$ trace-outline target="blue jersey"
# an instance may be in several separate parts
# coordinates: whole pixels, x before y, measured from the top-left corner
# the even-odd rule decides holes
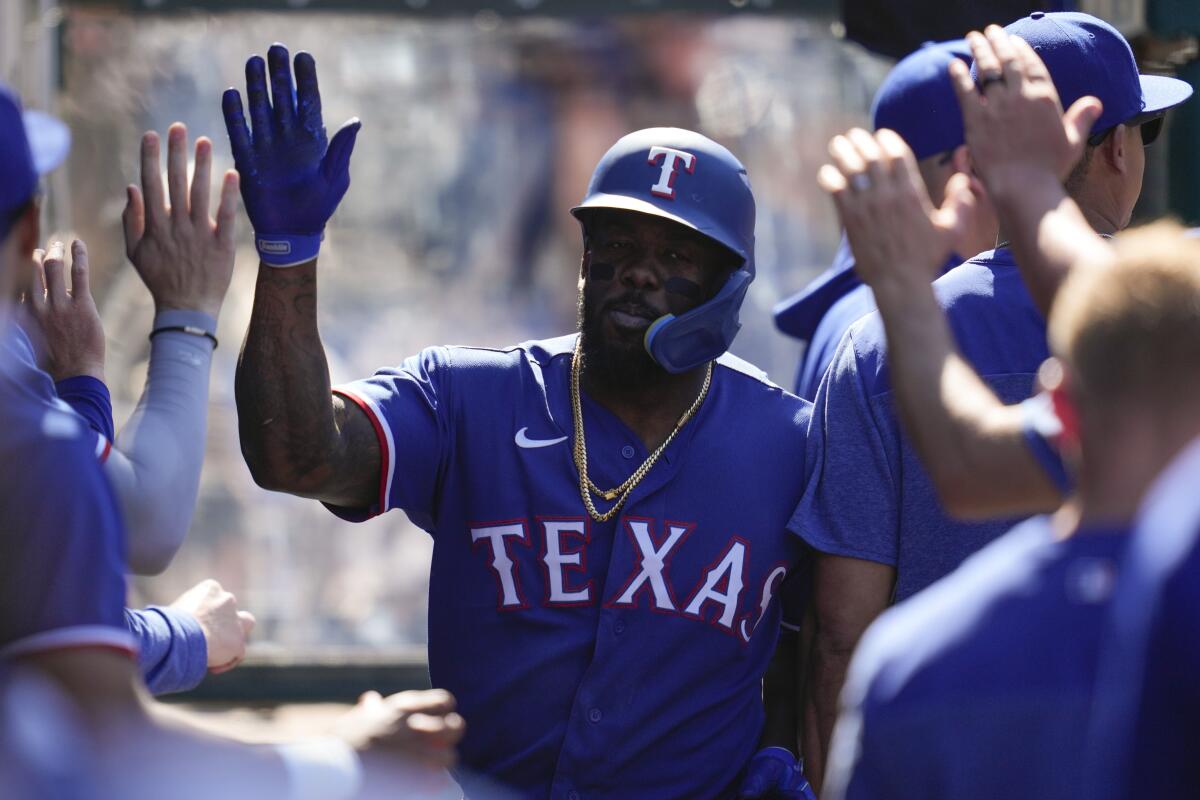
[[[954,521],[943,512],[927,472],[901,430],[891,393],[884,330],[878,313],[858,321],[845,336],[818,392],[808,451],[809,480],[791,527],[817,551],[884,563],[897,568],[896,598],[905,598],[954,569],[968,555],[1013,526],[1015,520],[970,524]],[[1027,293],[1008,249],[985,252],[950,271],[933,285],[963,355],[1006,403],[1029,397],[1038,368],[1048,355],[1044,321]]]
[[[841,787],[847,800],[887,800],[894,798],[998,800],[1079,797],[1086,765],[1085,737],[1111,594],[1128,537],[1126,528],[1087,528],[1066,539],[1056,539],[1046,516],[1028,521],[972,557],[953,574],[884,614],[865,634],[849,672],[830,763],[831,787]]]
[[[14,355],[11,337],[0,337],[0,405],[4,410],[4,425],[0,427],[0,582],[0,660],[62,648],[103,646],[134,654],[137,646],[125,626],[124,536],[116,501],[95,457],[95,436],[75,413],[46,405],[40,394],[42,374]]]
[[[1112,625],[1106,642],[1100,682],[1095,697],[1095,716],[1089,736],[1093,757],[1087,796],[1098,798],[1151,797],[1164,800],[1200,798],[1200,726],[1200,682],[1200,498],[1200,443],[1198,439],[1176,458],[1148,495],[1113,602]]]
[[[1022,434],[1031,454],[1049,479],[1062,494],[1066,494],[1073,488],[1073,478],[1066,468],[1061,452],[1060,445],[1063,429],[1049,393],[1040,392],[1021,403],[1022,419]]]
[[[365,380],[335,389],[364,409],[376,428],[383,457],[380,499],[373,509],[334,511],[353,520],[398,507],[434,537],[429,604],[429,661],[432,683],[453,692],[469,728],[460,750],[462,765],[533,798],[714,798],[731,796],[745,764],[757,749],[763,721],[760,683],[780,629],[776,587],[799,557],[801,542],[785,530],[802,488],[809,405],[766,381],[760,371],[727,354],[715,363],[709,395],[612,521],[596,524],[583,508],[573,456],[573,429],[569,374],[574,335],[507,349],[434,348]],[[640,440],[618,418],[585,396],[582,403],[591,478],[599,486],[619,486],[649,455]],[[460,778],[469,793],[474,786],[465,772]]]
[[[0,349],[5,395],[13,398],[12,406],[34,417],[54,421],[51,430],[71,431],[72,447],[89,452],[93,466],[104,462],[110,453],[113,430],[109,393],[103,383],[91,377],[68,378],[55,384],[49,376],[37,367],[28,337],[14,324],[0,332]],[[149,690],[156,695],[195,688],[207,674],[207,644],[202,627],[191,614],[174,608],[153,606],[144,610],[123,612],[121,622],[136,643],[138,668]],[[87,518],[66,501],[61,509],[33,508],[23,505],[14,514],[37,513],[45,526],[64,525],[64,535],[74,535],[69,526],[87,523],[67,521]],[[124,529],[117,512],[113,524],[120,527],[118,573],[123,576],[126,569]],[[74,491],[68,475],[61,474],[50,486],[61,486],[63,491]],[[27,574],[30,580],[43,580],[48,568],[32,568]],[[109,588],[124,600],[124,579]],[[16,469],[23,464],[19,458],[7,462],[7,468]],[[111,493],[106,477],[100,475],[104,495]],[[59,398],[57,390],[67,391],[70,403]],[[57,552],[50,547],[41,555],[52,558]],[[45,491],[28,494],[28,498],[45,496]],[[88,471],[84,483],[89,485],[94,477]],[[80,590],[85,592],[90,584],[81,581]],[[75,464],[70,469],[85,470],[83,466]],[[108,551],[104,557],[111,560],[114,554]],[[13,494],[14,503],[21,496]]]

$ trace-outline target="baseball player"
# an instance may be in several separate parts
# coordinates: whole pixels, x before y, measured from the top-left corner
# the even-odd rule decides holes
[[[1103,649],[1089,732],[1089,783],[1084,787],[1090,797],[1113,798],[1144,796],[1172,800],[1196,797],[1200,790],[1200,776],[1195,761],[1200,703],[1195,677],[1200,671],[1200,620],[1196,617],[1200,606],[1200,512],[1196,489],[1200,475],[1200,438],[1192,438],[1156,480],[1140,510],[1137,526],[1112,599],[1113,612]],[[1191,375],[1197,374],[1197,364],[1192,364]]]
[[[871,114],[875,130],[886,128],[897,132],[915,153],[922,180],[935,205],[941,205],[949,179],[956,174],[971,174],[970,155],[964,144],[963,123],[948,72],[949,63],[958,59],[970,64],[970,49],[963,39],[929,44],[900,60],[881,83],[873,102]],[[796,295],[779,303],[774,310],[776,326],[783,332],[807,343],[799,368],[795,393],[812,401],[841,339],[852,323],[876,309],[871,291],[854,272],[855,262],[848,243],[843,236],[833,266]],[[964,257],[992,248],[996,240],[996,223],[990,207],[976,180],[973,186],[980,196],[972,219],[965,223],[942,272],[960,264]]]
[[[785,526],[800,492],[809,404],[770,384],[759,370],[725,353],[738,329],[738,310],[754,272],[754,203],[745,169],[727,149],[697,133],[669,128],[644,129],[621,138],[600,160],[582,203],[573,210],[583,229],[579,334],[503,348],[433,347],[364,380],[332,388],[317,326],[317,262],[323,228],[349,185],[348,162],[360,122],[351,119],[326,145],[313,57],[297,54],[294,86],[287,50],[275,44],[266,62],[256,55],[246,63],[249,125],[237,90],[224,94],[226,122],[261,261],[252,316],[236,379],[242,448],[256,481],[270,489],[316,498],[345,520],[363,520],[399,507],[434,538],[429,605],[429,663],[433,684],[453,691],[470,728],[461,748],[462,764],[531,798],[729,798],[737,792],[748,764],[776,776],[775,796],[799,797],[804,788],[788,742],[760,742],[764,716],[760,683],[780,626],[775,590],[801,551]],[[469,796],[477,783],[460,775]]]
[[[977,524],[956,523],[945,515],[926,471],[909,441],[901,435],[887,362],[888,350],[880,316],[871,314],[850,328],[818,394],[809,450],[811,479],[791,527],[820,553],[814,567],[816,622],[810,707],[818,719],[831,721],[848,658],[863,630],[891,601],[908,597],[952,570],[967,556],[1012,526],[1012,520]],[[1103,111],[1093,124],[1084,157],[1068,178],[1067,187],[1088,222],[1100,233],[1112,233],[1127,224],[1140,190],[1144,163],[1142,122],[1187,98],[1191,89],[1181,81],[1139,75],[1129,46],[1111,26],[1086,14],[1038,12],[1009,26],[1008,31],[1037,46],[1064,105],[1090,94],[1103,101]],[[938,278],[933,289],[964,357],[1004,402],[1028,398],[1039,366],[1048,357],[1044,320],[1025,287],[1007,242],[1010,233],[1001,229],[1001,245]],[[885,175],[885,161],[878,144],[865,132],[836,140],[830,147],[849,186],[877,184]],[[976,64],[983,92],[1005,78],[999,66]],[[829,721],[820,736],[827,742]]]
[[[906,429],[929,471],[945,509],[956,516],[983,518],[1046,511],[1056,508],[1072,483],[1058,448],[1063,426],[1053,407],[1051,392],[1041,392],[1020,405],[1005,406],[960,355],[931,294],[915,289],[892,293],[896,302],[880,311],[893,350],[905,356],[891,359],[892,383]],[[1061,183],[1084,152],[1099,104],[1091,97],[1079,98],[1063,117],[1054,85],[1037,55],[1017,40],[1005,49],[1003,62],[986,37],[971,37],[978,62],[1005,73],[1006,81],[990,84],[984,96],[964,70],[958,70],[957,90],[976,170],[993,195],[1025,283],[1041,313],[1047,314],[1061,280],[1073,269],[1101,269],[1112,261],[1112,252],[1099,238],[1080,236],[1090,225]],[[1162,115],[1150,117],[1142,126],[1143,143],[1152,141],[1163,122]],[[885,264],[868,282],[883,281],[896,288]],[[1061,377],[1052,367],[1042,372],[1042,384],[1055,385]],[[1004,45],[1009,38],[994,30],[988,35]],[[889,262],[906,256],[889,254]]]
[[[0,596],[0,676],[18,668],[44,678],[69,701],[86,733],[91,776],[96,797],[161,798],[164,792],[178,798],[235,797],[340,798],[393,796],[399,787],[408,796],[428,796],[428,792],[410,781],[434,779],[396,761],[399,754],[439,768],[451,762],[462,725],[446,692],[404,693],[385,699],[368,694],[343,721],[341,737],[270,747],[250,747],[155,722],[142,698],[136,666],[137,643],[125,625],[125,533],[114,494],[94,455],[94,438],[83,419],[70,410],[47,403],[41,385],[50,378],[6,346],[0,349],[0,401],[5,424],[0,427]],[[24,117],[14,94],[0,85],[0,203],[5,228],[0,234],[0,325],[7,345],[18,279],[39,237],[36,204],[9,201],[33,190],[38,174],[52,168],[65,154],[65,147],[48,147],[60,132],[60,124],[40,115]]]
[[[1128,536],[1147,488],[1186,443],[1200,432],[1200,245],[1169,222],[1117,236],[1114,264],[1106,270],[1077,270],[1064,283],[1049,321],[1050,342],[1065,377],[1055,392],[1058,407],[1071,410],[1079,426],[1069,431],[1080,457],[1078,494],[1056,516],[1032,518],[970,558],[953,574],[885,614],[865,635],[848,678],[830,762],[828,788],[833,798],[1050,798],[1090,795],[1087,728],[1106,687],[1097,688],[1114,587],[1122,580]],[[1183,692],[1170,695],[1177,718],[1194,712],[1194,675],[1160,662],[1158,676]],[[1137,772],[1137,795],[1171,796],[1156,790],[1163,777]],[[1180,656],[1196,649],[1194,627],[1169,634]],[[1164,759],[1179,770],[1185,766],[1178,750]],[[1185,605],[1196,591],[1179,583]],[[1128,720],[1109,720],[1128,731]]]
[[[135,565],[143,570],[160,571],[176,550],[191,516],[203,453],[208,375],[213,344],[207,338],[162,324],[174,317],[214,319],[233,267],[232,247],[216,248],[217,238],[187,218],[160,225],[165,209],[151,220],[149,233],[129,240],[136,264],[153,293],[160,312],[152,340],[150,374],[141,403],[122,431],[114,450],[111,404],[103,378],[104,333],[89,287],[87,251],[82,242],[73,243],[72,290],[66,288],[63,245],[55,242],[45,251],[34,251],[34,285],[22,324],[10,324],[0,334],[0,351],[28,377],[27,386],[48,409],[78,413],[86,423],[95,453],[115,487],[133,532],[130,545],[140,553]],[[252,615],[237,608],[236,598],[211,581],[202,583],[170,605],[126,611],[126,623],[138,642],[138,666],[148,688],[156,694],[191,689],[209,672],[231,669],[245,654],[245,638],[255,621]],[[11,137],[24,132],[23,120],[39,134],[8,142],[11,150],[28,149],[27,140],[38,142],[31,152],[32,164],[45,170],[65,156],[70,142],[66,126],[44,114],[21,113],[14,94],[0,86],[0,109]],[[8,228],[37,221],[36,176],[26,160],[9,163],[0,201]],[[186,187],[186,132],[176,128],[168,173],[170,181]],[[42,342],[53,376],[39,369],[26,327]],[[198,144],[199,178],[206,183],[212,148],[205,140]],[[160,182],[156,144],[144,176],[147,184]],[[198,213],[207,218],[207,193],[194,197]],[[237,197],[230,188],[227,203]]]

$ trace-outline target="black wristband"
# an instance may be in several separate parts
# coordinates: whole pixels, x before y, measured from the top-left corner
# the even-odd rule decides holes
[[[177,326],[165,326],[152,330],[149,336],[151,340],[160,333],[169,332],[179,332],[208,338],[212,342],[214,350],[218,347],[218,340],[214,334],[202,328],[188,325],[179,325]]]

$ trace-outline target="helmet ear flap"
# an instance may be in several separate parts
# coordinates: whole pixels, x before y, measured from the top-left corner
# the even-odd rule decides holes
[[[738,312],[753,276],[745,269],[737,269],[727,280],[715,297],[681,316],[667,315],[654,322],[646,332],[644,346],[653,360],[669,372],[677,374],[693,369],[718,357],[728,349],[741,327]]]

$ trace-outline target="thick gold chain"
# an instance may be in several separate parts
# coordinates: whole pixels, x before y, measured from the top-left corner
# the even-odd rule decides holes
[[[579,368],[581,356],[580,344],[577,340],[571,363],[571,387],[575,437],[574,446],[574,458],[580,477],[580,490],[583,503],[589,514],[597,522],[602,523],[608,521],[619,512],[633,490],[650,470],[684,425],[694,416],[708,393],[712,376],[712,363],[708,363],[703,384],[695,400],[679,419],[674,429],[666,439],[622,485],[610,490],[601,490],[589,479],[587,467],[587,453],[581,403]],[[593,493],[609,501],[616,500],[615,504],[606,512],[602,514],[597,511],[591,497]]]

